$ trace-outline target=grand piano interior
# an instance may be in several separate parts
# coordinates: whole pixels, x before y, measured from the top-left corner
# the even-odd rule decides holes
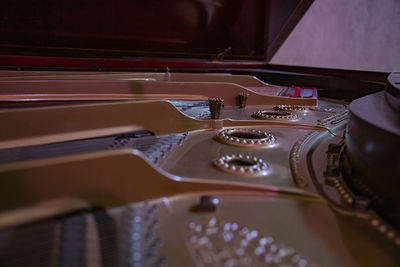
[[[0,12],[0,188],[0,266],[398,266],[400,242],[399,149],[400,72],[388,73],[273,65],[268,63],[313,2],[309,0],[283,1],[226,1],[222,0],[136,1],[5,1]]]

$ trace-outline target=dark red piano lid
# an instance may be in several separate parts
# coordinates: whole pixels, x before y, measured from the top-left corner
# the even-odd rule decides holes
[[[95,57],[108,58],[180,58],[214,60],[216,59],[269,61],[314,0],[252,0],[248,1],[210,0],[113,0],[59,1],[49,0],[3,0],[0,12],[0,55],[46,56],[91,58]]]

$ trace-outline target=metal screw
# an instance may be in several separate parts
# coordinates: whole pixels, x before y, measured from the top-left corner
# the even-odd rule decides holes
[[[198,205],[196,210],[198,211],[205,212],[214,212],[219,204],[219,200],[217,197],[210,195],[203,195],[202,197],[201,195],[200,201]]]

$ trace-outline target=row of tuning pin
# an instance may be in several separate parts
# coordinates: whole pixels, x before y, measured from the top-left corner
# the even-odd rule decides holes
[[[208,99],[209,103],[209,107],[211,115],[211,119],[219,119],[221,114],[221,112],[224,106],[224,99],[220,98],[210,98]],[[240,109],[241,108],[245,108],[247,104],[247,101],[249,94],[245,93],[240,93],[237,97]]]

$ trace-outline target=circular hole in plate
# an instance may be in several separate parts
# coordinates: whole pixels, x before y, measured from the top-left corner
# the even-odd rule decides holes
[[[216,135],[215,139],[220,142],[226,144],[238,146],[253,147],[262,147],[274,144],[276,142],[276,138],[271,134],[263,131],[252,129],[229,129],[229,128],[221,131]]]
[[[253,176],[262,176],[268,174],[269,165],[261,159],[253,156],[240,154],[235,154],[231,155],[225,155],[218,158],[211,163],[218,169],[225,172],[238,175]]]
[[[235,165],[239,167],[246,166],[244,167],[248,167],[256,165],[257,163],[256,161],[249,159],[238,158],[234,158],[234,159],[228,161],[229,164]]]
[[[302,112],[306,111],[306,108],[304,106],[292,105],[278,105],[273,108],[274,110],[283,111],[289,111]]]
[[[238,130],[240,131],[232,131],[227,134],[230,136],[245,139],[261,139],[266,137],[266,135],[261,133],[249,131],[242,131]]]
[[[264,115],[277,116],[287,116],[291,115],[291,113],[283,111],[261,111],[260,113]]]
[[[294,120],[298,118],[296,114],[287,111],[275,110],[261,110],[252,114],[252,117],[257,119],[268,120]]]

